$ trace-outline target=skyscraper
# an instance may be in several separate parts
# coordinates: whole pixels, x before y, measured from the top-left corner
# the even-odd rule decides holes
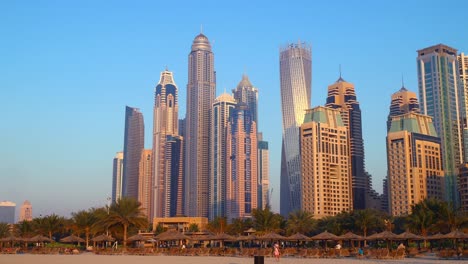
[[[458,206],[459,198],[456,181],[457,180],[458,166],[463,162],[462,151],[462,114],[464,107],[463,92],[459,83],[457,60],[457,50],[442,44],[418,50],[417,65],[419,92],[421,110],[422,114],[431,116],[437,133],[441,140],[442,156],[446,185],[446,199]]]
[[[311,72],[311,47],[306,44],[299,43],[289,45],[280,49],[280,80],[283,130],[282,145],[282,149],[280,198],[280,210],[282,215],[288,215],[290,212],[301,208],[301,198],[300,194],[301,190],[301,173],[299,139],[299,128],[303,122],[305,110],[310,108],[311,94],[311,81],[312,77]]]
[[[187,109],[186,116],[186,159],[185,163],[186,193],[186,213],[189,216],[208,217],[209,207],[209,188],[210,162],[210,140],[211,110],[215,97],[216,76],[214,68],[214,57],[209,40],[205,35],[199,34],[194,39],[188,59]]]
[[[350,156],[350,152],[348,138],[348,130],[341,117],[339,110],[320,106],[315,108],[306,110],[304,121],[300,128],[301,160],[302,179],[301,198],[302,210],[312,213],[315,217],[319,218],[336,215],[344,211],[348,211],[352,210],[352,194]]]
[[[138,198],[138,193],[139,165],[144,145],[144,123],[143,116],[139,109],[126,106],[125,124],[124,143],[124,156],[123,169],[122,192],[122,196],[127,197],[131,197],[137,200]]]
[[[468,117],[468,56],[466,56],[463,52],[459,54],[457,58],[458,58],[459,72],[461,84],[464,90],[465,107],[465,112],[463,113],[465,118]],[[465,124],[466,126],[466,122],[465,120]]]
[[[258,89],[253,86],[250,81],[247,75],[244,74],[241,80],[236,88],[232,90],[235,100],[239,103],[243,103],[247,105],[249,111],[252,116],[252,120],[256,123],[258,128]]]
[[[123,152],[117,152],[117,153],[113,160],[113,166],[112,187],[112,201],[115,202],[122,197],[122,189],[123,169],[123,158],[124,160]]]
[[[259,208],[265,209],[267,205],[270,205],[269,180],[269,151],[268,142],[263,140],[263,134],[259,132],[257,136],[258,144],[258,153],[257,170],[258,168],[257,179],[258,184],[257,193],[258,199],[257,203]]]
[[[236,100],[231,95],[224,93],[215,99],[212,112],[213,120],[213,126],[211,132],[212,133],[211,137],[212,141],[211,148],[211,166],[210,189],[210,210],[209,219],[212,220],[217,217],[226,217],[226,165],[227,159],[226,152],[227,126],[231,115],[236,106]]]
[[[15,212],[16,204],[12,202],[8,201],[3,201],[1,202],[0,203],[0,223],[14,224],[15,222]]]
[[[427,198],[443,199],[443,173],[440,140],[437,136],[431,117],[410,112],[402,115],[393,117],[387,137],[388,184],[389,186],[389,205],[390,213],[394,216],[404,216],[411,213],[411,206]]]
[[[362,127],[360,106],[356,96],[355,89],[353,84],[345,81],[340,75],[339,79],[333,84],[328,87],[328,96],[326,102],[326,107],[336,109],[340,112],[342,120],[347,129],[347,133],[349,137],[350,149],[351,169],[353,201],[353,208],[357,210],[365,209],[369,207],[366,203],[367,197],[370,192],[371,186],[370,176],[365,171],[365,164],[364,145],[362,135]]]
[[[150,149],[143,149],[139,165],[139,179],[138,184],[139,182],[138,195],[138,201],[140,202],[144,212],[150,222],[153,217],[153,202],[152,197],[153,199],[152,193],[153,185],[152,170],[153,162],[152,155],[153,151]]]
[[[241,218],[252,217],[252,209],[258,208],[257,199],[257,136],[256,123],[252,120],[252,116],[248,111],[247,105],[239,103],[230,118],[227,129],[227,151],[226,155],[227,159],[226,199],[227,220],[230,221],[234,218]]]
[[[20,212],[19,222],[26,221],[32,221],[33,217],[32,216],[32,207],[31,203],[27,200],[26,200],[21,207]]]
[[[155,95],[153,127],[153,174],[154,194],[153,211],[155,217],[164,217],[169,210],[166,205],[169,201],[165,200],[172,194],[167,193],[167,181],[171,179],[170,169],[166,167],[167,159],[172,158],[166,156],[167,138],[169,137],[178,136],[178,127],[179,123],[178,116],[178,89],[174,81],[173,74],[167,69],[161,73],[159,82],[155,88]],[[182,159],[178,158],[171,162],[182,162]]]
[[[403,85],[402,88],[391,96],[391,100],[390,109],[387,121],[387,133],[390,129],[393,117],[407,113],[419,113],[420,109],[419,104],[416,93],[407,90]]]
[[[184,141],[182,137],[177,135],[173,136],[169,135],[166,138],[165,154],[166,158],[165,162],[166,174],[166,178],[164,188],[165,198],[165,202],[163,214],[163,217],[170,217],[181,216],[185,214],[184,208],[185,190],[185,183],[183,173],[183,151]]]

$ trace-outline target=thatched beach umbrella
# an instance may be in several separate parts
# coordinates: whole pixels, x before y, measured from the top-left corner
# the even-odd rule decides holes
[[[397,235],[397,240],[424,240],[425,238],[421,236],[415,234],[408,231],[405,232]]]
[[[269,233],[264,235],[260,237],[257,237],[257,239],[265,241],[280,240],[286,240],[286,237],[280,235],[273,232],[271,232]]]
[[[358,235],[351,232],[347,232],[346,234],[339,236],[340,241],[341,240],[345,240],[350,241],[350,245],[352,241],[352,245],[354,248],[354,241],[360,241],[364,240],[364,237]]]
[[[366,240],[383,240],[387,242],[387,247],[389,250],[390,246],[389,241],[391,244],[391,241],[396,240],[398,240],[398,236],[392,232],[388,231],[382,231],[384,232],[374,234],[370,236],[366,237]]]
[[[325,231],[321,233],[310,238],[312,240],[333,240],[335,241],[340,239],[339,237],[333,234],[328,232],[329,231]]]
[[[466,239],[468,238],[468,234],[466,234],[463,232],[457,229],[449,233],[442,236],[443,239]]]
[[[165,241],[182,240],[188,240],[191,238],[177,231],[172,230],[161,233],[154,238],[160,241]]]
[[[68,236],[64,238],[60,239],[60,242],[67,243],[84,243],[85,241],[85,240],[79,237],[74,235],[69,235],[71,236]]]
[[[108,236],[104,234],[102,235],[97,236],[92,239],[91,240],[91,241],[96,242],[111,242],[115,241],[115,238]]]
[[[295,233],[297,234],[294,234],[288,237],[286,237],[286,240],[295,241],[306,241],[310,240],[310,238],[300,233]]]
[[[0,242],[14,242],[21,241],[21,239],[12,235],[9,236],[4,238],[2,238],[1,237]]]
[[[37,235],[27,240],[29,242],[51,242],[54,240],[52,240],[47,237],[41,235]]]
[[[128,238],[127,237],[127,241],[132,241],[130,242],[139,241],[146,241],[148,238],[145,237],[140,234],[139,234],[132,236]]]
[[[253,235],[250,235],[246,236],[240,236],[236,238],[238,242],[239,241],[250,241],[257,240],[258,238],[257,236]]]
[[[439,232],[438,233],[427,237],[428,240],[437,240],[444,239],[444,235]]]

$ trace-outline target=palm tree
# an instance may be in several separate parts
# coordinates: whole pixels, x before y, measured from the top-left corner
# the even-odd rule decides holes
[[[146,228],[148,225],[148,221],[145,215],[142,210],[141,205],[138,201],[133,198],[125,197],[118,200],[113,204],[109,208],[109,215],[95,224],[98,226],[105,226],[109,228],[116,227],[121,227],[123,230],[123,241],[124,249],[126,249],[127,236],[127,232],[129,227],[134,226],[138,228]]]
[[[199,228],[198,224],[194,223],[193,223],[189,225],[188,230],[190,232],[198,232],[200,231]]]
[[[240,218],[234,218],[233,220],[232,218],[231,224],[227,225],[227,233],[233,235],[239,235],[249,228],[246,224],[246,221]]]
[[[227,221],[225,217],[216,217],[214,220],[209,222],[207,226],[207,229],[215,233],[224,233],[226,229],[227,225]]]
[[[287,230],[288,234],[300,233],[305,234],[310,232],[313,230],[315,223],[314,219],[312,214],[306,211],[300,210],[296,210],[298,211],[291,212],[289,215],[287,222]]]
[[[33,219],[33,226],[37,233],[48,235],[49,239],[52,239],[52,236],[54,233],[62,231],[64,228],[65,218],[57,215],[55,214],[54,214],[42,217]]]
[[[33,233],[33,226],[32,222],[28,221],[21,221],[14,225],[14,231],[15,235],[19,237],[26,238],[32,237]]]
[[[9,224],[1,222],[0,223],[0,238],[6,237],[10,235],[10,228]]]
[[[79,234],[85,233],[86,247],[90,246],[89,245],[89,238],[91,233],[91,229],[93,226],[98,220],[98,216],[94,213],[95,209],[92,208],[87,211],[82,210],[77,212],[72,213],[73,229]]]
[[[265,232],[276,232],[280,231],[283,219],[281,215],[271,212],[270,206],[269,205],[264,209],[259,209],[261,208],[253,209],[252,211],[252,215],[254,219],[253,221],[254,227],[257,231]]]
[[[383,217],[379,217],[379,213],[377,211],[370,209],[366,209],[362,210],[357,210],[353,212],[354,224],[354,226],[358,228],[362,233],[364,237],[366,237],[368,233],[369,229],[374,230],[378,228],[382,228],[383,224]],[[365,244],[363,245],[366,245],[366,241],[364,242]]]

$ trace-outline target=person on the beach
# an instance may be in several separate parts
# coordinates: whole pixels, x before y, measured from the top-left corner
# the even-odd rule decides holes
[[[274,254],[276,261],[279,261],[280,257],[279,246],[278,244],[274,244]]]

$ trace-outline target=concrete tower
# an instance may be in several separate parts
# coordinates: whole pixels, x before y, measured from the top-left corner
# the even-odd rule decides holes
[[[117,152],[117,153],[113,160],[113,166],[112,187],[112,201],[115,202],[122,197],[122,190],[123,170],[123,158],[124,160],[123,152]]]
[[[186,214],[189,216],[208,217],[209,209],[209,190],[210,160],[211,110],[215,99],[216,77],[214,67],[214,57],[209,40],[205,35],[200,34],[194,38],[188,60],[187,108],[186,117],[186,154],[185,168]]]

